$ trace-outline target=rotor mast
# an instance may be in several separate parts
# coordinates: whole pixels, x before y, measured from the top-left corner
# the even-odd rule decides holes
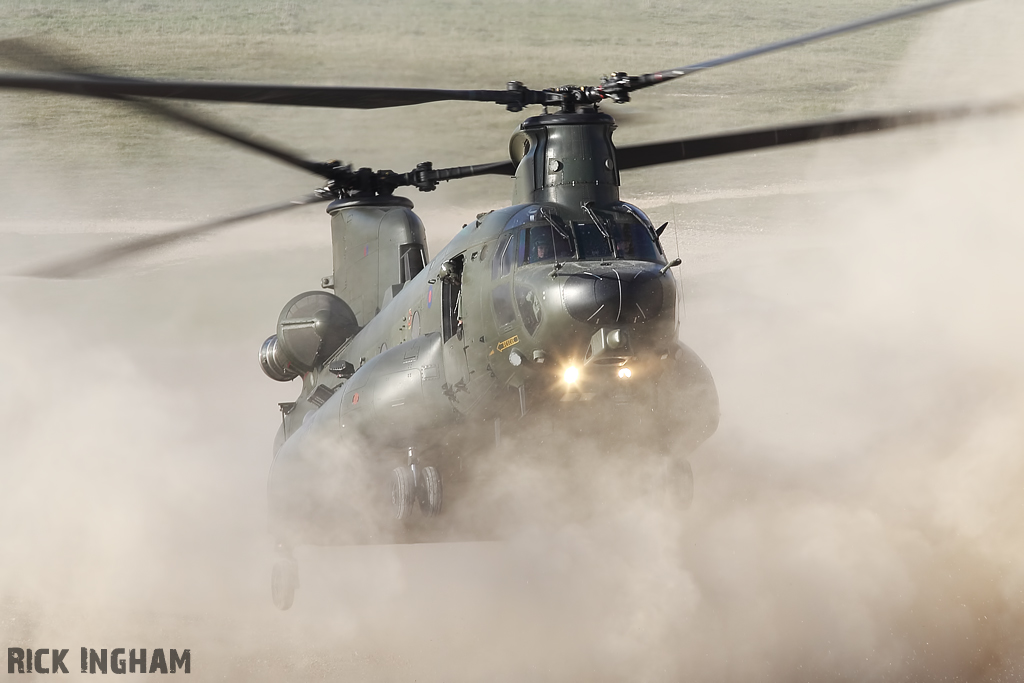
[[[511,139],[510,148],[513,162],[517,164],[513,200],[514,204],[551,202],[576,207],[589,202],[604,204],[617,202],[619,198],[619,177],[614,148],[611,138],[615,126],[614,119],[608,115],[592,111],[586,112],[547,114],[526,119]]]

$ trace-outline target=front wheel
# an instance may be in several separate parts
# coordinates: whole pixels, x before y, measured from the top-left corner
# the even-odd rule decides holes
[[[681,458],[665,457],[656,469],[656,474],[652,493],[659,504],[669,510],[688,510],[692,504],[694,493],[694,478],[691,464],[686,460]]]
[[[408,467],[397,467],[392,471],[391,482],[391,498],[393,517],[400,520],[408,518],[411,514],[415,500],[415,487],[412,470]]]
[[[441,477],[439,472],[434,466],[425,466],[420,469],[418,494],[420,509],[423,515],[427,517],[434,517],[440,514],[442,507],[443,490]]]
[[[289,609],[293,604],[296,590],[299,586],[297,562],[292,559],[284,559],[276,562],[272,569],[271,584],[272,598],[275,606],[282,611]]]
[[[694,477],[691,464],[688,460],[671,460],[669,467],[669,483],[675,490],[675,501],[680,509],[687,510],[691,507],[694,496]]]

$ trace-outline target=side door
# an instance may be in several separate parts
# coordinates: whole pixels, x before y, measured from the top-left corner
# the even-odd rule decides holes
[[[447,383],[445,389],[446,394],[455,402],[457,407],[468,406],[468,402],[463,397],[467,394],[470,379],[467,355],[469,332],[465,329],[466,317],[464,313],[464,254],[460,254],[448,260],[454,265],[452,273],[442,281],[441,286],[443,356]]]
[[[501,235],[492,258],[491,269],[491,302],[494,323],[499,335],[510,332],[516,323],[516,318],[513,301],[513,282],[512,273],[517,250],[516,231],[510,231]]]

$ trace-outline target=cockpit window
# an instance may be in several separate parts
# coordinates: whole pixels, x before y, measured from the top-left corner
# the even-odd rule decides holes
[[[504,226],[503,231],[509,231],[529,223],[544,223],[542,212],[551,210],[539,205],[529,205],[519,211],[510,218]]]
[[[569,232],[563,229],[557,231],[550,225],[546,224],[522,229],[519,234],[519,254],[518,263],[523,264],[528,264],[571,260],[575,259],[575,253],[569,237]]]
[[[400,245],[400,282],[404,283],[412,279],[425,268],[425,251],[421,244],[414,243]]]
[[[514,250],[513,237],[513,233],[506,233],[501,238],[492,260],[492,280],[508,275],[511,271],[513,262]]]
[[[595,260],[611,258],[648,261],[663,264],[667,262],[651,225],[642,212],[629,205],[621,204],[608,209],[593,209],[593,213],[600,223],[573,223],[572,228],[579,247],[579,256],[581,260]]]
[[[646,226],[639,223],[613,223],[610,227],[611,236],[614,243],[617,257],[627,259],[664,263],[665,259],[660,253]]]
[[[594,224],[574,223],[570,225],[579,247],[579,260],[602,260],[612,258],[612,247],[609,240],[598,226]]]

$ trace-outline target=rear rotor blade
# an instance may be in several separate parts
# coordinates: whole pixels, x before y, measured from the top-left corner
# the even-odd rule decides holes
[[[303,159],[279,146],[256,139],[252,136],[207,117],[201,117],[151,100],[141,100],[128,96],[111,94],[94,96],[126,102],[148,113],[216,136],[296,167],[327,178],[331,178],[330,165]],[[24,67],[59,72],[83,79],[114,81],[131,84],[133,80],[85,73],[94,69],[79,58],[56,54],[36,42],[21,38],[0,40],[0,57]]]
[[[678,68],[646,74],[632,79],[629,89],[634,90],[655,85],[700,71],[762,55],[810,43],[893,21],[910,17],[969,0],[939,0],[928,3],[901,9],[833,27],[721,57]]]
[[[176,99],[339,108],[372,109],[403,106],[442,101],[472,101],[506,103],[518,103],[522,101],[519,92],[484,90],[451,90],[408,88],[268,85],[263,84],[163,81],[102,77],[88,78],[66,76],[41,77],[17,74],[0,74],[0,88],[39,90],[76,95],[99,97],[124,96],[169,98]]]
[[[840,137],[980,116],[989,116],[1024,109],[1024,100],[1019,99],[981,106],[964,106],[867,116],[690,138],[616,148],[617,167],[622,170],[728,154],[770,147],[787,145],[836,137]]]
[[[240,132],[208,117],[200,118],[191,113],[187,114],[177,109],[153,101],[137,99],[132,97],[115,97],[111,98],[131,103],[141,109],[148,111],[156,115],[214,135],[222,139],[229,140],[246,148],[276,159],[285,163],[328,179],[332,178],[332,165],[303,159],[281,147]]]
[[[228,226],[248,220],[267,216],[305,205],[326,201],[332,197],[312,194],[301,198],[283,203],[272,205],[222,218],[189,226],[166,232],[130,240],[114,246],[100,249],[91,253],[57,262],[34,269],[23,274],[31,277],[52,278],[73,278],[131,256],[192,237],[209,234]]]

